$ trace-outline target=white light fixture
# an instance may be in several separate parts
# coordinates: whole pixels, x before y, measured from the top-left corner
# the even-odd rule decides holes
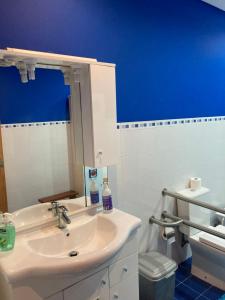
[[[27,64],[27,66],[28,76],[29,80],[35,80],[35,64]]]
[[[70,75],[71,71],[69,67],[62,67],[61,70],[63,74],[64,78],[64,84],[66,85],[70,85]]]
[[[18,68],[20,75],[22,84],[23,83],[27,83],[28,81],[27,71],[27,67],[25,63],[23,62],[17,62],[16,64],[17,70]]]
[[[70,80],[75,81],[73,82],[78,82],[79,84],[80,80],[80,68],[75,68],[77,69],[71,69],[71,73]]]
[[[62,67],[61,70],[64,76],[64,84],[66,85],[70,85],[72,81],[76,82],[80,82],[80,68],[66,67]]]

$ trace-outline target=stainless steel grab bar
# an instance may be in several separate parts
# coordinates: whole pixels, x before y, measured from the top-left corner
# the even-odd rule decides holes
[[[165,188],[164,190],[163,188],[162,194],[163,196],[167,196],[166,195],[183,201],[186,202],[199,206],[203,207],[207,209],[222,213],[223,214],[225,214],[225,209],[221,208],[218,207],[210,204],[208,204],[202,201],[196,200],[183,196],[178,193],[169,191]]]
[[[175,222],[169,222],[163,221],[158,219],[153,216],[149,219],[149,223],[154,223],[161,226],[166,227],[176,227],[182,224],[192,227],[205,232],[213,235],[223,239],[225,240],[225,234],[222,233],[215,230],[202,225],[200,225],[190,221],[182,219],[176,216],[170,214],[165,211],[162,214],[162,218],[167,218],[173,220],[175,220]]]
[[[175,222],[169,222],[163,221],[158,219],[153,216],[149,219],[149,223],[151,224],[154,223],[164,227],[177,227],[183,223],[183,220],[181,219]]]

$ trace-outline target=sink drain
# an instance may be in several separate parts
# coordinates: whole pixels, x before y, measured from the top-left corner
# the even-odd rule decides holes
[[[79,252],[77,251],[71,251],[70,253],[69,251],[69,256],[72,257],[78,256]]]

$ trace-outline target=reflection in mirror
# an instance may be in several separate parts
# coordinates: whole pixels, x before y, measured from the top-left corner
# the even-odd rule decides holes
[[[59,70],[36,69],[36,80],[25,84],[21,83],[17,70],[14,66],[6,68],[0,68],[0,84],[1,112],[0,116],[3,151],[3,157],[0,157],[0,161],[4,162],[0,168],[0,185],[1,189],[0,206],[0,210],[6,211],[8,206],[8,211],[13,212],[22,208],[41,203],[51,201],[80,197],[84,195],[84,186],[83,173],[84,167],[82,163],[77,164],[75,155],[77,145],[74,143],[79,141],[79,137],[82,133],[80,103],[80,97],[73,97],[73,94],[79,95],[79,85],[73,85],[70,90],[69,87],[64,85],[63,73]],[[68,105],[68,99],[71,94],[71,101],[76,101],[75,104],[76,111],[72,110],[70,114],[66,112]],[[70,206],[76,209],[83,208],[85,204],[84,197],[75,200],[78,205]],[[57,116],[61,116],[60,112],[56,113],[60,106],[65,111],[63,115],[68,116],[63,120],[57,121]],[[37,214],[49,214],[48,210],[43,209],[41,205]],[[4,195],[4,173],[6,180],[6,192]],[[81,157],[83,151],[82,147],[78,147]],[[76,127],[72,125],[76,118]],[[74,132],[75,127],[78,131]],[[5,201],[7,193],[7,202]]]
[[[108,177],[108,169],[107,167],[101,168],[93,168],[85,167],[85,173],[84,171],[85,177],[85,194],[87,198],[87,204],[89,205],[93,204],[97,204],[102,203],[102,195],[103,183],[103,179]],[[94,195],[92,201],[91,200],[91,192],[97,192],[93,194],[97,194],[96,196]]]

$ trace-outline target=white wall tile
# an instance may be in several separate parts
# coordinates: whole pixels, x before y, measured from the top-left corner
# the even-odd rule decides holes
[[[159,227],[156,225],[148,225],[149,217],[153,215],[160,217],[162,211],[166,209],[172,212],[175,206],[172,198],[162,199],[161,192],[164,187],[176,191],[184,188],[187,184],[190,177],[197,176],[203,178],[203,184],[211,189],[211,202],[225,208],[225,122],[212,122],[210,123],[186,124],[181,124],[174,126],[162,126],[143,129],[120,129],[120,137],[121,151],[120,164],[117,169],[118,177],[118,204],[120,208],[141,218],[143,222],[140,237],[140,251],[157,249],[163,251],[166,249],[165,244],[159,237]],[[187,252],[178,248],[175,252],[178,261],[183,259]]]
[[[3,145],[6,179],[8,202],[10,212],[20,208],[37,203],[38,198],[65,191],[71,189],[73,180],[71,177],[69,165],[70,165],[70,154],[68,132],[70,124],[58,124],[56,125],[16,127],[2,128]]]

